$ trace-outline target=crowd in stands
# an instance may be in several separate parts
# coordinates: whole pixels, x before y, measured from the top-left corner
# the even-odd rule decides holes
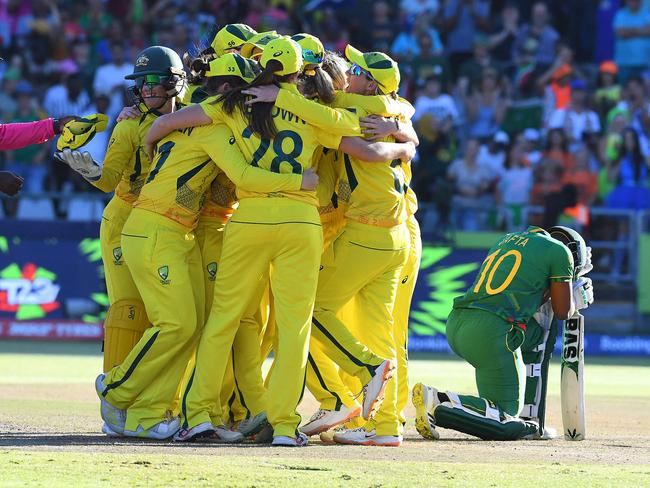
[[[103,112],[113,119],[126,102],[124,75],[131,72],[134,55],[149,44],[164,44],[181,54],[196,47],[215,25],[243,21],[259,31],[274,29],[281,33],[310,32],[320,37],[327,49],[342,51],[348,42],[361,50],[387,51],[400,65],[402,80],[400,94],[415,103],[416,111],[413,121],[421,138],[412,183],[422,204],[424,228],[473,230],[517,228],[529,221],[552,223],[562,219],[587,227],[593,206],[630,209],[650,209],[650,0],[320,0],[210,0],[0,0],[0,50],[5,61],[1,64],[0,121],[30,121],[40,117]],[[90,192],[91,188],[60,163],[52,161],[52,146],[40,145],[2,154],[2,166],[26,177],[24,192]],[[95,138],[88,150],[101,162],[111,130]],[[66,217],[69,203],[55,200],[52,215]],[[5,214],[16,215],[16,199],[3,201]]]

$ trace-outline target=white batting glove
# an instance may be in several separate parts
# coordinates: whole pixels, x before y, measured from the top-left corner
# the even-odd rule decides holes
[[[67,149],[55,153],[53,157],[66,164],[72,169],[86,179],[90,181],[96,181],[102,176],[102,170],[98,163],[94,161],[90,153]]]
[[[576,311],[578,311],[587,308],[594,301],[594,297],[592,281],[590,278],[580,277],[573,284],[573,301]]]
[[[586,262],[579,274],[578,276],[580,277],[585,275],[589,273],[589,272],[593,270],[592,257],[592,249],[589,245],[586,248]]]

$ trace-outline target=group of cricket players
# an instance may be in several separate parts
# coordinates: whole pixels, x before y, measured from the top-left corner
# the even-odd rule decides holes
[[[65,130],[55,156],[104,192],[115,192],[101,217],[100,240],[110,306],[104,324],[104,371],[94,383],[100,401],[104,435],[165,440],[234,443],[252,440],[277,446],[301,447],[317,434],[326,443],[386,446],[401,446],[409,393],[407,371],[408,314],[420,264],[421,244],[410,166],[418,141],[410,121],[415,109],[397,94],[400,80],[398,64],[383,52],[361,52],[348,44],[344,56],[325,50],[319,39],[309,34],[282,36],[273,31],[258,33],[245,24],[230,24],[214,32],[196,55],[181,57],[163,45],[145,48],[134,61],[132,96],[135,106],[124,108],[112,133],[104,162],[96,162],[82,147],[99,127],[83,131]],[[542,438],[546,374],[559,323],[593,302],[592,282],[584,276],[591,268],[589,248],[571,228],[532,228],[502,237],[490,250],[471,289],[455,300],[446,328],[451,348],[475,367],[479,398],[417,384],[412,391],[417,430],[424,438],[437,439],[440,426],[488,439]],[[305,423],[297,411],[306,387],[321,405]],[[273,357],[270,371],[262,372],[266,358]]]

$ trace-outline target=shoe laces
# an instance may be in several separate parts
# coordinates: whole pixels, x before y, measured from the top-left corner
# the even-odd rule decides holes
[[[362,397],[365,397],[367,390],[367,385],[368,384],[364,385],[359,393],[352,398],[355,400],[356,400]]]
[[[320,419],[324,417],[329,412],[328,410],[320,409],[314,413],[310,419],[310,422],[312,422]]]

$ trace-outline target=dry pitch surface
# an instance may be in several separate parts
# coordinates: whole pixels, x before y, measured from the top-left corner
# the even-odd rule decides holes
[[[402,448],[326,446],[315,440],[305,449],[275,449],[253,445],[223,446],[214,444],[184,445],[134,440],[112,440],[101,435],[97,400],[92,385],[102,363],[95,344],[59,344],[0,342],[0,486],[276,486],[296,482],[318,486],[510,486],[532,483],[538,486],[554,486],[567,483],[573,486],[650,486],[650,362],[637,360],[587,360],[588,441],[569,442],[559,438],[551,441],[485,442],[446,430],[441,431],[442,440],[434,443],[420,438],[410,421]],[[411,382],[424,381],[439,388],[471,393],[475,391],[472,369],[460,361],[437,357],[433,359],[419,358],[411,360]],[[559,367],[554,363],[551,373],[548,425],[562,428],[559,404]],[[314,400],[308,396],[300,408],[304,418],[315,410]]]

